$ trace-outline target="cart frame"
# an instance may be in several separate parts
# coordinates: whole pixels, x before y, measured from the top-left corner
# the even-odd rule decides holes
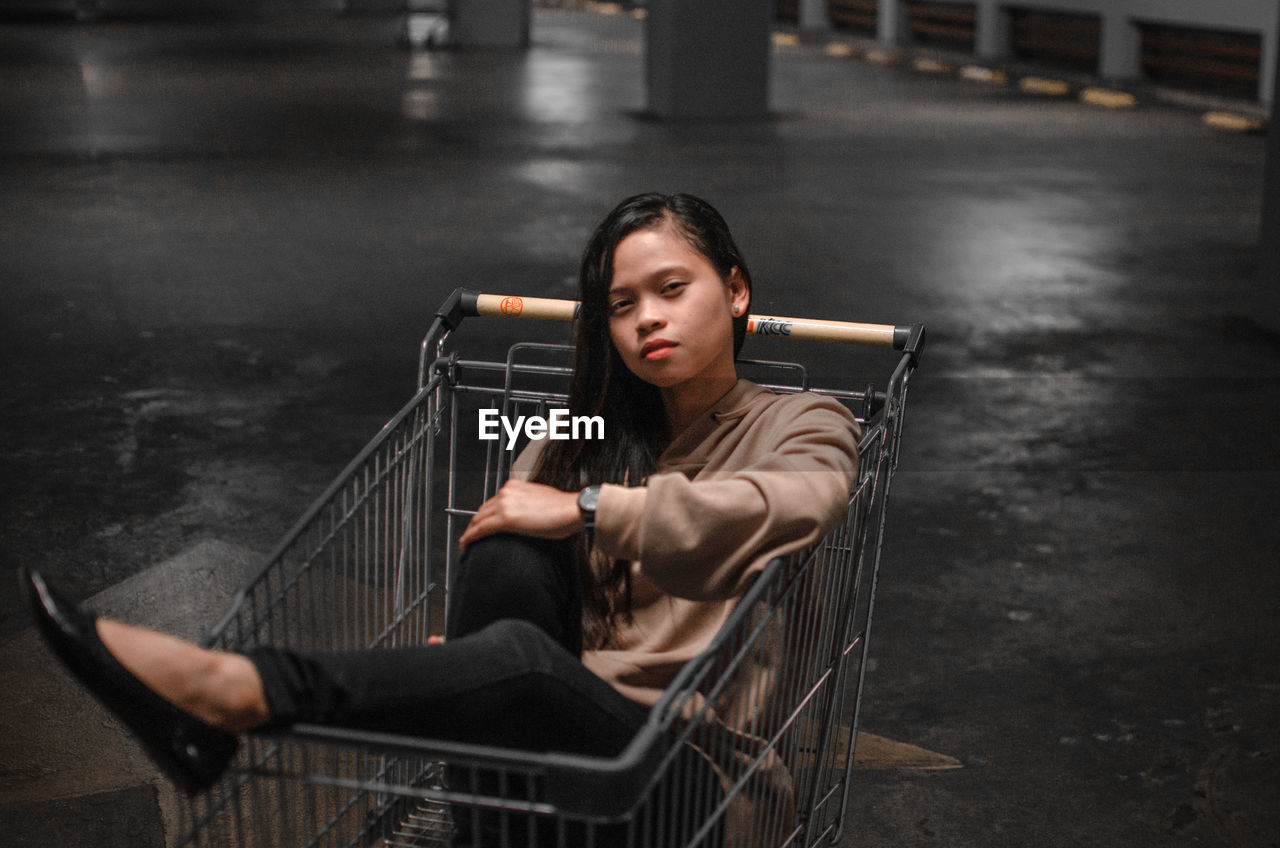
[[[211,790],[182,802],[179,845],[446,845],[457,828],[486,835],[484,845],[809,846],[839,842],[849,804],[849,792],[890,484],[898,461],[908,384],[924,348],[924,325],[896,326],[755,316],[748,332],[878,346],[899,352],[883,388],[813,388],[805,369],[791,363],[741,359],[741,367],[766,375],[756,381],[777,391],[817,391],[843,400],[863,424],[859,471],[844,524],[807,549],[770,562],[709,646],[681,669],[631,744],[615,759],[526,752],[309,725],[247,737],[227,774]],[[210,648],[239,651],[258,644],[335,650],[421,644],[442,630],[458,535],[476,507],[506,479],[514,452],[489,442],[479,451],[458,433],[472,410],[497,407],[505,414],[564,406],[569,346],[517,343],[502,362],[463,358],[448,342],[466,318],[485,315],[572,321],[577,306],[571,301],[478,294],[458,289],[440,307],[420,350],[418,391],[321,495],[239,591],[203,643]]]

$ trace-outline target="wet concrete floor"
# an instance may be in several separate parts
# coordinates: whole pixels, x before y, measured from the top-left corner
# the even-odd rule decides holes
[[[417,342],[435,305],[455,286],[551,297],[570,295],[578,251],[594,223],[617,199],[639,190],[689,190],[724,211],[753,265],[759,312],[929,324],[930,346],[911,393],[908,428],[893,496],[863,718],[864,729],[959,758],[959,771],[859,771],[845,845],[1275,845],[1280,842],[1279,591],[1280,341],[1254,320],[1264,140],[1207,130],[1195,112],[1149,103],[1125,112],[827,55],[816,45],[779,47],[769,120],[672,125],[643,119],[641,23],[622,16],[539,10],[528,53],[411,52],[399,46],[397,18],[298,14],[248,20],[0,24],[0,352],[0,529],[5,587],[20,563],[39,567],[84,598],[206,541],[263,552],[414,388]],[[0,796],[0,823],[18,844],[158,844],[154,786],[16,804]],[[886,373],[882,357],[799,350],[821,373],[857,384]],[[0,639],[21,640],[28,625],[11,588],[0,589]],[[0,763],[7,786],[40,781],[50,752],[33,749],[28,761]],[[40,716],[7,713],[5,733],[18,738]],[[66,738],[93,772],[93,738]],[[777,356],[776,341],[757,341],[755,354]]]

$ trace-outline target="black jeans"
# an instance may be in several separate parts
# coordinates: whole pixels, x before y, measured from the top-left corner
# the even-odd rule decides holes
[[[553,751],[600,756],[617,756],[644,724],[648,710],[626,698],[581,664],[583,589],[569,542],[539,540],[518,535],[497,535],[469,546],[454,582],[444,645],[324,653],[262,647],[247,652],[262,678],[274,728],[303,722],[534,751]],[[555,844],[555,830],[538,825],[539,834],[533,840],[493,814],[475,815],[457,810],[458,845],[498,844],[488,832],[500,828],[507,844]],[[689,749],[681,753],[686,773],[718,795],[718,782],[704,760]],[[596,844],[622,844],[621,829],[596,832]],[[575,844],[581,837],[570,831],[566,844]]]
[[[261,647],[246,652],[262,676],[273,727],[302,722],[521,749],[612,756],[621,751],[646,720],[647,710],[621,695],[581,663],[582,584],[568,543],[501,534],[470,545],[455,579],[445,644],[329,653]]]

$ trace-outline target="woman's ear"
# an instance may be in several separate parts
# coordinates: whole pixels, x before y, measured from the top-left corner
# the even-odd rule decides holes
[[[750,306],[750,291],[745,279],[736,265],[731,271],[726,281],[729,298],[729,303],[732,312],[735,317],[746,314]]]

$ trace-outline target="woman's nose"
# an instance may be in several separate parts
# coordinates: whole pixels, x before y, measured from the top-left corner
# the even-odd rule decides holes
[[[665,325],[665,317],[661,309],[661,305],[651,298],[645,298],[639,301],[637,313],[637,326],[644,331],[650,331]]]

